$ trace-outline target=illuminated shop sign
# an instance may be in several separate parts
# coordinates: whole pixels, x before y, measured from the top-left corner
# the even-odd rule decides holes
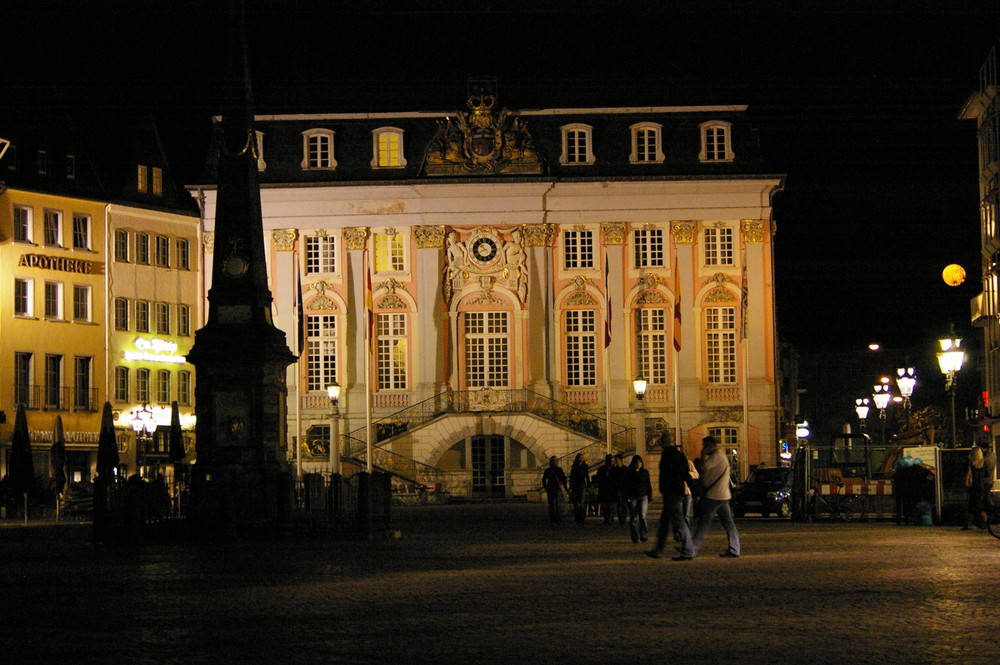
[[[100,264],[90,261],[56,257],[34,254],[22,254],[17,266],[84,274],[100,274]]]
[[[145,338],[137,337],[134,341],[135,350],[126,350],[123,354],[125,360],[132,361],[182,364],[186,362],[185,356],[177,354],[178,347],[176,343],[156,338]]]

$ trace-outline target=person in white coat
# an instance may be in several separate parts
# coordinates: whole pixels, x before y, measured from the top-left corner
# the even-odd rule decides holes
[[[728,548],[719,555],[725,558],[739,558],[741,551],[739,535],[731,512],[730,463],[724,452],[718,449],[717,442],[713,436],[705,436],[702,443],[702,469],[700,477],[703,494],[700,503],[700,511],[697,528],[692,538],[693,544],[693,556],[697,555],[701,548],[715,514],[718,513],[728,537]]]

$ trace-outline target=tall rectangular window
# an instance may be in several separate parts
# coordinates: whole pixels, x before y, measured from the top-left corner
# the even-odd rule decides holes
[[[156,313],[155,320],[157,334],[170,335],[170,307],[169,303],[156,303],[155,308]]]
[[[663,267],[665,263],[665,252],[664,233],[662,229],[635,229],[633,233],[634,267],[638,268]]]
[[[730,227],[708,227],[704,229],[704,240],[705,266],[734,265],[734,230]]]
[[[137,332],[150,332],[150,315],[149,302],[147,301],[140,300],[135,302],[135,326]]]
[[[87,250],[91,249],[91,231],[90,229],[91,219],[89,215],[79,214],[75,213],[73,216],[73,248],[80,250]]]
[[[595,161],[591,145],[591,126],[582,124],[575,124],[562,127],[562,153],[560,161],[564,164],[591,164]]]
[[[736,383],[737,379],[736,344],[736,309],[732,307],[711,307],[706,310],[706,353],[708,382],[715,384],[729,384]]]
[[[596,386],[596,310],[568,310],[564,312],[565,318],[566,353],[566,378],[568,386]]]
[[[336,251],[335,236],[305,236],[306,262],[306,274],[327,273],[336,273]]]
[[[156,401],[161,404],[165,404],[170,402],[170,374],[169,370],[158,370],[156,374]]]
[[[19,206],[14,206],[13,211],[13,239],[15,242],[28,243],[32,243],[32,209],[27,207]]]
[[[730,161],[734,159],[734,154],[731,146],[730,123],[719,121],[711,121],[700,125],[702,147],[699,157],[700,161],[706,162],[725,161]]]
[[[178,269],[186,270],[190,270],[190,245],[188,239],[177,239],[175,244],[176,252],[175,262]]]
[[[55,210],[45,210],[43,224],[43,237],[45,245],[54,246],[61,246],[61,240],[62,232],[61,228],[62,216],[62,212]]]
[[[168,237],[164,236],[156,236],[155,241],[155,265],[159,267],[170,267],[170,241]]]
[[[23,404],[27,407],[32,407],[36,406],[31,399],[31,390],[33,354],[29,352],[15,352],[14,375],[14,399],[15,405]]]
[[[137,191],[141,193],[144,193],[148,191],[148,167],[142,163],[137,165],[136,177]]]
[[[375,259],[374,266],[376,272],[403,272],[406,268],[404,238],[401,234],[391,233],[382,233],[374,235],[375,245]]]
[[[136,263],[146,265],[150,263],[149,235],[146,233],[137,233],[135,243]]]
[[[129,232],[126,230],[120,229],[115,231],[115,240],[114,244],[115,260],[118,262],[129,262]]]
[[[45,408],[55,409],[59,409],[63,408],[62,393],[62,368],[63,356],[58,354],[48,354],[45,358],[45,369],[44,402]]]
[[[74,362],[74,401],[73,405],[75,410],[82,410],[91,411],[96,410],[95,405],[95,400],[91,390],[92,380],[91,372],[92,362],[92,358],[87,356],[76,356]]]
[[[177,304],[177,335],[182,336],[191,336],[190,306],[184,304]]]
[[[667,369],[668,355],[666,321],[667,321],[666,310],[662,308],[645,308],[637,310],[638,332],[638,362],[642,375],[650,384],[663,385],[668,384],[668,373]]]
[[[128,331],[130,326],[130,315],[129,299],[122,297],[116,297],[114,304],[114,322],[116,330]]]
[[[508,316],[506,312],[465,312],[464,317],[466,387],[470,388],[487,387],[507,387],[509,383],[509,349]]]
[[[23,279],[15,278],[14,291],[14,315],[29,317],[33,315],[33,281],[28,279]]]
[[[407,386],[407,315],[403,313],[393,313],[383,314],[379,313],[376,320],[377,358],[377,367],[378,389],[383,390],[405,390]]]
[[[564,250],[564,269],[588,269],[594,267],[594,232],[587,230],[573,230],[564,232],[563,246]]]
[[[136,371],[136,401],[142,403],[148,403],[150,400],[150,370],[145,368],[138,368]]]
[[[115,368],[115,379],[114,390],[115,400],[121,402],[125,402],[129,401],[129,378],[130,371],[128,367],[119,366]]]
[[[163,192],[163,172],[161,167],[152,167],[152,194],[158,196],[162,196]]]
[[[73,285],[73,320],[80,322],[89,322],[92,318],[92,311],[91,286],[87,285]]]
[[[177,398],[180,405],[191,405],[191,372],[186,370],[179,370],[177,377]]]
[[[630,162],[636,164],[654,164],[661,163],[665,160],[660,139],[662,126],[656,123],[642,122],[631,126],[632,140],[632,151],[629,158]]]
[[[63,318],[63,284],[60,282],[46,282],[44,289],[44,315],[46,319],[58,320]]]
[[[323,391],[337,379],[337,335],[336,316],[331,314],[309,315],[306,322],[307,348],[307,390],[312,391]]]

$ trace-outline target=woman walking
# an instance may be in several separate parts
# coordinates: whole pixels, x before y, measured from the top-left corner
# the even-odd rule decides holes
[[[986,506],[986,500],[988,489],[992,482],[992,478],[987,479],[987,468],[982,448],[974,445],[969,456],[966,483],[968,494],[968,505],[963,530],[969,530],[974,519],[978,528],[985,528],[987,523]]]
[[[649,472],[644,467],[642,457],[636,454],[632,459],[625,475],[623,492],[628,503],[630,534],[633,543],[648,541],[647,517],[649,501],[652,494],[651,482]]]
[[[570,499],[573,505],[575,523],[582,527],[585,523],[588,488],[590,484],[589,467],[583,454],[579,453],[575,458],[570,473],[569,485]]]

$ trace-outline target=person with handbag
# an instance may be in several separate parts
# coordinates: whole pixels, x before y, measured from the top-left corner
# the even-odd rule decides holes
[[[741,554],[740,538],[731,512],[730,463],[724,452],[718,449],[717,442],[714,436],[709,435],[702,439],[702,457],[703,465],[701,474],[702,497],[700,501],[700,513],[696,530],[693,539],[693,556],[698,555],[714,516],[718,513],[728,537],[728,548],[719,555],[724,558],[738,558]]]
[[[983,448],[977,445],[972,448],[969,457],[965,482],[968,493],[968,502],[965,520],[962,530],[969,530],[974,519],[977,527],[982,529],[986,528],[987,519],[986,510],[988,494],[992,485],[992,474],[987,466]]]
[[[693,554],[693,544],[685,510],[687,498],[691,496],[690,486],[695,482],[691,476],[691,468],[689,461],[681,448],[670,444],[668,437],[664,434],[660,438],[662,453],[659,469],[659,486],[663,497],[664,503],[654,548],[646,553],[650,558],[661,558],[669,535],[672,531],[679,542],[679,554],[672,559],[677,561],[690,560]]]

